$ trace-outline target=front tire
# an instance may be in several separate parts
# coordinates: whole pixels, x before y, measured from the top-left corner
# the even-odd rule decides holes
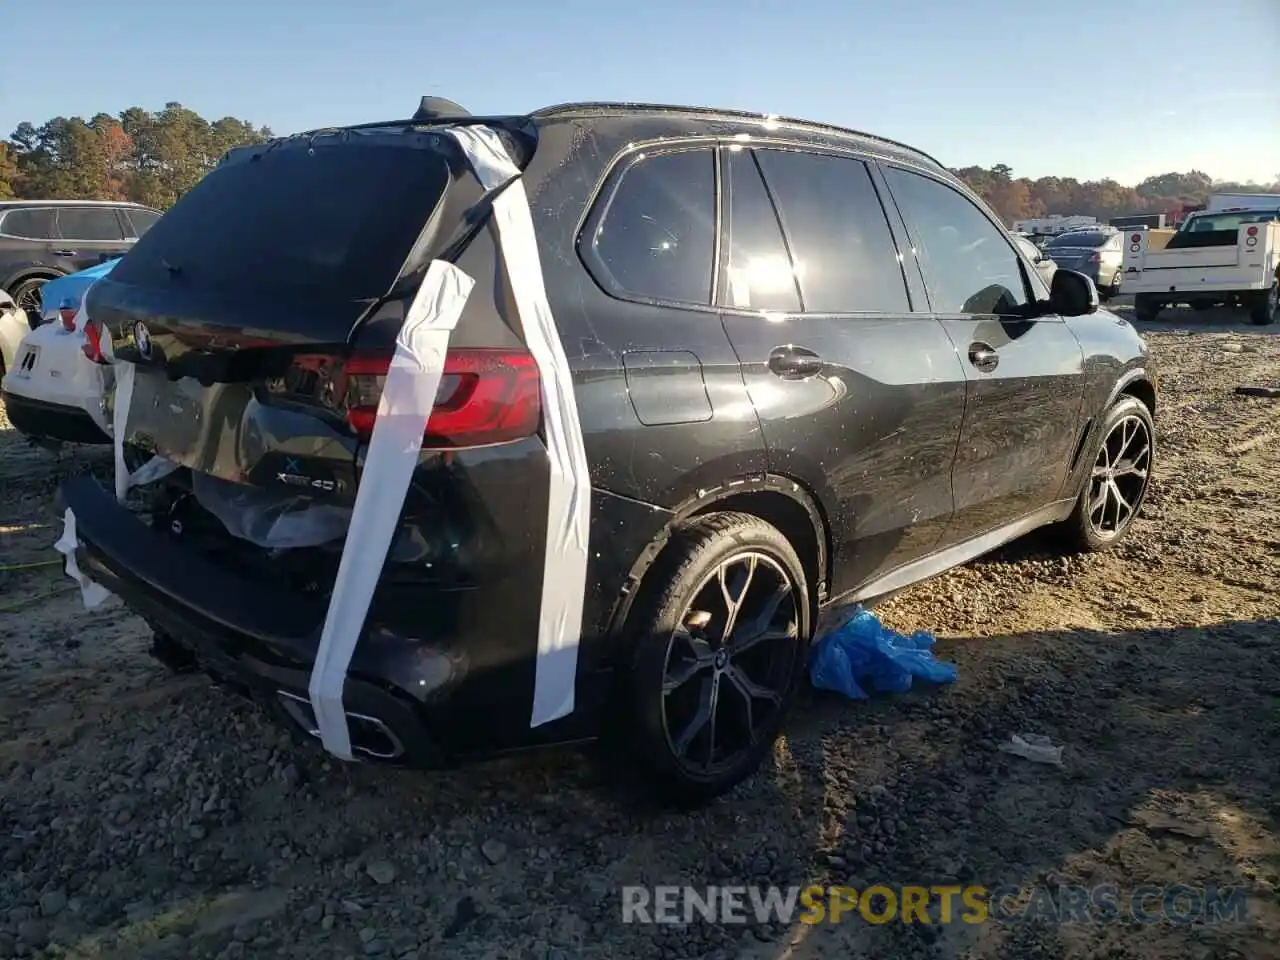
[[[1153,419],[1146,405],[1135,397],[1121,396],[1107,412],[1101,423],[1100,439],[1095,446],[1091,465],[1072,513],[1063,525],[1069,547],[1076,552],[1096,552],[1112,548],[1124,539],[1141,508],[1148,490],[1155,457],[1155,435]]]
[[[723,512],[699,517],[674,534],[649,576],[657,578],[629,619],[627,634],[634,653],[625,700],[624,728],[636,758],[661,799],[684,805],[703,803],[723,794],[753,773],[771,750],[805,674],[813,616],[805,569],[791,544],[775,527],[747,513]]]

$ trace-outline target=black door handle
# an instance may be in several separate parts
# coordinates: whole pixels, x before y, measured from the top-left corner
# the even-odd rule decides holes
[[[768,367],[774,374],[783,379],[803,379],[817,375],[822,371],[823,361],[815,352],[803,347],[788,345],[775,348],[769,355]]]
[[[56,256],[67,257],[72,257],[77,255],[77,251],[64,249],[56,249],[51,252]]]
[[[968,357],[972,365],[981,372],[989,372],[997,368],[999,361],[999,357],[995,350],[987,343],[976,341],[969,345]]]

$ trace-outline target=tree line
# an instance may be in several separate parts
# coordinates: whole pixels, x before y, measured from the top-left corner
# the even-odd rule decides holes
[[[154,113],[135,106],[116,115],[101,113],[89,119],[58,116],[38,126],[28,122],[20,123],[8,140],[0,140],[0,199],[97,199],[128,200],[165,210],[210,170],[227,149],[270,139],[271,129],[232,117],[209,121],[175,101]],[[1280,177],[1268,184],[1216,182],[1205,172],[1169,173],[1151,177],[1130,188],[1110,179],[1083,182],[1063,177],[1015,178],[1007,164],[990,167],[971,166],[953,170],[1010,225],[1017,220],[1055,214],[1080,214],[1104,219],[1115,216],[1162,213],[1177,215],[1185,205],[1203,203],[1212,192],[1280,192]]]
[[[155,113],[134,106],[116,115],[100,113],[87,120],[80,117],[56,117],[38,126],[28,122],[20,123],[7,141],[0,141],[0,199],[94,199],[131,201],[166,210],[216,164],[225,151],[234,147],[263,141],[272,137],[271,129],[229,116],[212,122],[174,101]]]
[[[1043,177],[1038,179],[1014,178],[1008,165],[998,164],[990,168],[972,166],[953,170],[1010,225],[1019,220],[1056,214],[1093,216],[1105,220],[1110,217],[1167,213],[1173,219],[1186,207],[1204,203],[1210,194],[1223,192],[1280,193],[1280,176],[1268,184],[1216,181],[1204,172],[1195,170],[1185,173],[1172,172],[1150,177],[1132,188],[1110,179],[1080,182],[1073,178]]]

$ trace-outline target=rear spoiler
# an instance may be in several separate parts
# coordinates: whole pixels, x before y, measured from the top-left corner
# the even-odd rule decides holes
[[[219,165],[245,153],[261,152],[281,143],[298,140],[312,140],[325,136],[340,136],[355,133],[378,131],[477,126],[488,127],[500,136],[511,159],[520,170],[524,169],[532,158],[537,146],[537,132],[533,118],[526,115],[474,116],[452,101],[435,97],[423,97],[415,114],[408,118],[360,123],[352,125],[316,128],[280,137],[262,143],[230,148],[219,158]]]

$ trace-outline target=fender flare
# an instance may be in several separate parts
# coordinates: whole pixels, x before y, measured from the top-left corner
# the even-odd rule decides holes
[[[1114,384],[1106,402],[1103,407],[1104,411],[1112,406],[1127,387],[1140,380],[1143,380],[1152,385],[1153,393],[1156,389],[1156,382],[1154,377],[1148,374],[1147,368],[1139,366],[1129,369]]]
[[[812,586],[815,607],[825,599],[829,589],[832,549],[830,524],[816,497],[799,481],[782,475],[766,473],[733,479],[713,487],[702,488],[672,509],[670,518],[633,564],[615,601],[608,622],[608,635],[615,635],[626,622],[645,576],[666,546],[676,528],[694,516],[707,512],[707,508],[741,495],[756,493],[773,493],[783,495],[805,511],[811,525],[817,549],[818,582]]]
[[[67,275],[54,268],[40,265],[27,265],[16,270],[12,275],[8,277],[3,285],[3,289],[7,292],[11,291],[14,286],[31,277],[43,276],[50,280],[57,279]]]

